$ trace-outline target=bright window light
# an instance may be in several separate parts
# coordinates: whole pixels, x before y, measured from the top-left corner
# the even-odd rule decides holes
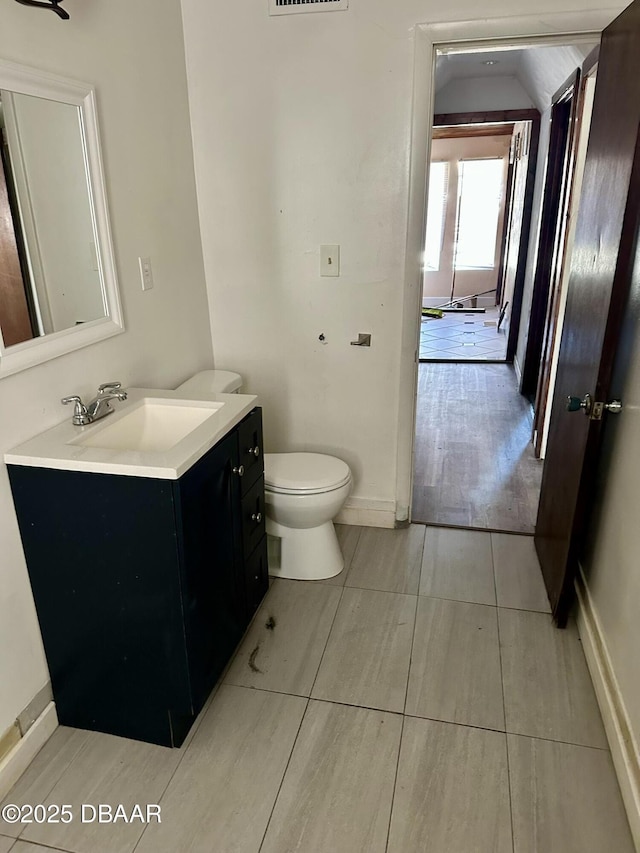
[[[503,159],[459,160],[458,188],[457,244],[454,248],[455,268],[459,270],[466,269],[492,269],[495,265],[495,254],[499,216],[503,190],[503,179],[504,163]]]
[[[440,267],[440,260],[443,238],[446,207],[449,164],[445,162],[431,162],[428,195],[424,266],[425,271],[438,271]]]

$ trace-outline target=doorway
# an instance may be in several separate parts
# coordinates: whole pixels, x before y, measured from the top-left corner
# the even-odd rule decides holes
[[[420,523],[529,534],[534,534],[543,465],[531,444],[534,431],[533,405],[521,392],[521,366],[527,342],[540,233],[549,204],[542,210],[548,158],[568,160],[568,134],[562,138],[564,158],[556,158],[557,134],[551,134],[553,100],[569,76],[575,75],[598,40],[593,34],[564,41],[501,45],[492,49],[436,47],[436,89],[426,218],[413,485],[412,520]],[[502,162],[495,154],[501,144],[495,128],[501,128],[503,145],[508,140],[500,179],[477,194],[475,221],[469,219],[470,202],[465,210],[465,174],[471,165],[488,174],[492,165]],[[450,301],[437,304],[435,292],[445,279],[451,283]],[[472,144],[481,156],[468,157]],[[563,214],[557,201],[556,221]]]
[[[513,126],[513,122],[485,122],[458,124],[460,113],[437,117],[434,125],[429,180],[430,189],[427,207],[423,277],[423,306],[420,339],[420,361],[501,360],[506,359],[506,336],[498,330],[497,302],[498,272],[507,203],[506,193]]]

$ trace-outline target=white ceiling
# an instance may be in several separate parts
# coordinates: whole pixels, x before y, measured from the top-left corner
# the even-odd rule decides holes
[[[582,65],[583,60],[597,43],[592,41],[578,44],[538,47],[525,47],[517,49],[497,49],[480,52],[438,54],[436,65],[436,92],[441,91],[451,80],[496,77],[515,77],[541,112],[548,108],[554,94],[574,70]],[[487,60],[493,60],[496,64],[486,65]]]

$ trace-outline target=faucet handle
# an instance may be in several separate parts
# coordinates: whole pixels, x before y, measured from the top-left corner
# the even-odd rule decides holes
[[[90,424],[90,418],[88,414],[87,409],[79,395],[72,395],[61,399],[61,403],[65,405],[72,403],[75,405],[74,412],[72,420],[74,425],[82,426]]]
[[[98,393],[100,394],[106,391],[115,390],[119,390],[122,386],[122,382],[116,381],[118,382],[109,382],[99,385],[98,389]]]

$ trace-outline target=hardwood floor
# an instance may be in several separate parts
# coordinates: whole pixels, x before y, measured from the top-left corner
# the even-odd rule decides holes
[[[518,391],[514,369],[508,364],[453,364],[420,364],[416,429],[414,487],[412,521],[419,523],[437,524],[533,534],[536,517],[543,463],[535,458],[531,441],[531,409]]]

